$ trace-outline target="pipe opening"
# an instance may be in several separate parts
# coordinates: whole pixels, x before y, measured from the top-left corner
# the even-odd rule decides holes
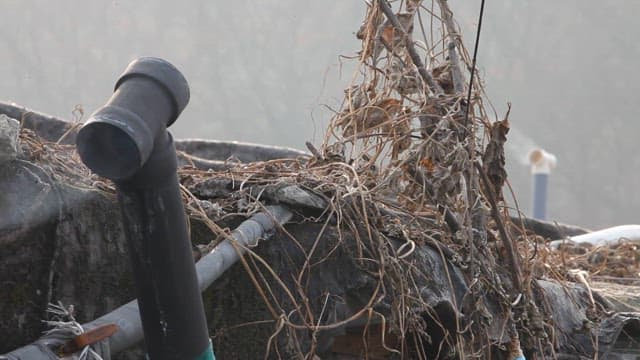
[[[95,122],[86,125],[78,135],[77,142],[78,151],[83,162],[94,172],[99,175],[110,179],[117,180],[125,179],[133,175],[141,167],[141,157],[137,146],[133,139],[124,131],[116,126],[107,123]]]

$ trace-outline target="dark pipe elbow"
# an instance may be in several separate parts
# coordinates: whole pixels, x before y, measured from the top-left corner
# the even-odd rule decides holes
[[[189,101],[189,89],[186,79],[173,65],[161,59],[149,57],[145,57],[133,61],[117,81],[114,93],[105,106],[96,111],[78,133],[76,142],[79,154],[82,160],[92,171],[101,176],[120,182],[131,177],[144,167],[155,147],[161,150],[167,147],[167,141],[171,144],[171,139],[166,130],[177,118]]]
[[[79,132],[76,140],[79,153],[84,163],[94,172],[115,181],[122,214],[122,219],[129,246],[145,341],[151,359],[195,359],[202,354],[211,354],[204,308],[200,295],[177,174],[177,162],[175,148],[167,127],[173,123],[187,104],[189,97],[188,85],[181,73],[166,61],[154,58],[143,58],[132,62],[117,82],[115,92],[104,107],[98,110]]]

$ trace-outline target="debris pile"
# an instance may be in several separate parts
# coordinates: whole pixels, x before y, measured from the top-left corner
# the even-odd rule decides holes
[[[553,264],[553,269],[558,275],[567,274],[572,270],[580,270],[585,271],[589,274],[591,278],[609,281],[615,283],[640,285],[640,248],[637,243],[625,241],[624,238],[619,244],[615,244],[603,246],[595,246],[588,244],[567,244],[562,246],[556,251],[545,248],[541,248],[539,257],[541,261],[548,264]]]

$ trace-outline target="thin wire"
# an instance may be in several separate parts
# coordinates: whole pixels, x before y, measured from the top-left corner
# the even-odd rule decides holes
[[[484,10],[485,0],[482,0],[481,5],[476,36],[473,55],[471,73],[471,77],[469,82],[469,86],[466,103],[467,103],[465,115],[465,127],[468,127],[469,121],[470,100],[472,92],[473,84],[475,73],[476,63],[479,43],[482,24]]]

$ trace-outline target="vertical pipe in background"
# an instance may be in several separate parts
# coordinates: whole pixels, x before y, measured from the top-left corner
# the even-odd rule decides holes
[[[531,168],[531,172],[533,176],[533,207],[532,205],[533,218],[541,220],[546,220],[547,214],[547,205],[548,189],[549,175],[552,169],[556,166],[557,162],[556,156],[541,149],[536,149],[530,152],[529,157]]]
[[[548,181],[549,173],[533,173],[533,218],[541,220],[546,220],[547,199],[548,187]]]

